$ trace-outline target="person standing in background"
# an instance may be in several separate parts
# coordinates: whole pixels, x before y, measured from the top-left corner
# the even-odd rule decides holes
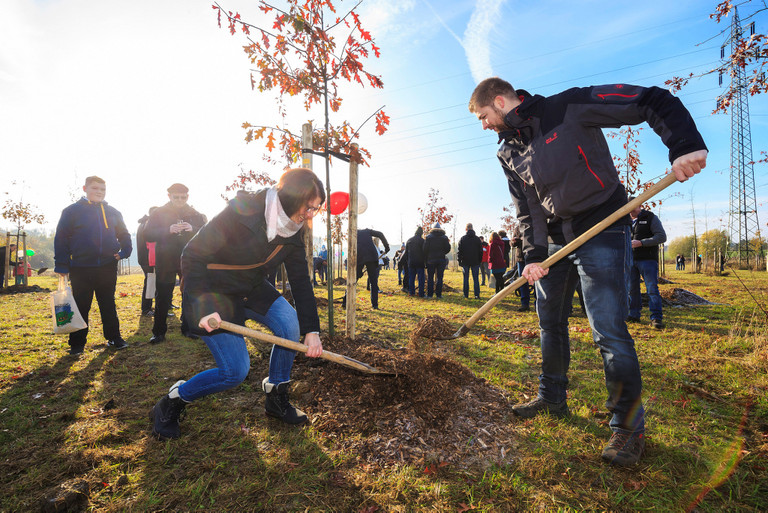
[[[424,243],[424,249],[425,261],[427,269],[427,297],[433,297],[433,293],[438,299],[442,297],[443,279],[446,266],[446,254],[450,252],[451,247],[449,239],[440,225],[436,222],[426,237]]]
[[[472,223],[466,224],[466,231],[465,235],[461,237],[458,247],[458,262],[463,270],[463,293],[465,298],[469,298],[469,280],[471,272],[473,282],[475,299],[480,299],[480,288],[478,276],[480,264],[483,256],[481,241],[475,233]]]
[[[649,306],[651,326],[656,329],[664,329],[662,303],[658,285],[658,269],[659,245],[665,243],[667,238],[665,231],[659,218],[650,211],[638,207],[630,213],[632,220],[632,237],[633,261],[630,274],[629,311],[627,321],[639,323],[642,307],[640,288],[640,281],[641,275],[644,282],[649,301]],[[635,197],[629,197],[630,202]]]
[[[70,280],[72,292],[78,309],[87,325],[94,294],[98,304],[103,326],[103,334],[110,348],[123,349],[129,347],[121,336],[115,301],[118,260],[129,257],[132,251],[131,237],[126,227],[120,212],[105,202],[106,188],[105,180],[97,176],[88,176],[83,187],[86,196],[63,210],[54,236],[54,271],[59,275]],[[69,334],[70,355],[82,354],[87,341],[88,327]]]
[[[169,202],[155,210],[150,216],[145,229],[145,237],[148,242],[155,242],[155,257],[156,289],[154,322],[150,344],[162,343],[166,337],[168,312],[172,299],[177,276],[180,272],[181,253],[185,246],[206,222],[206,217],[187,204],[189,190],[184,184],[176,183],[167,188]],[[182,334],[188,337],[191,333],[182,314],[181,325]]]
[[[146,228],[146,224],[151,214],[158,207],[150,207],[148,214],[139,219],[139,225],[137,229],[136,236],[137,247],[136,250],[138,263],[142,270],[144,275],[144,279],[141,300],[141,315],[150,316],[154,314],[152,307],[153,305],[154,293],[147,299],[147,287],[148,275],[154,272],[154,265],[150,265],[149,258],[149,249],[144,232]]]

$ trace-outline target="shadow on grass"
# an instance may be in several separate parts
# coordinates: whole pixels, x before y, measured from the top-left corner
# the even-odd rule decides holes
[[[0,396],[0,427],[0,472],[4,498],[0,504],[1,510],[28,510],[52,488],[71,478],[81,477],[90,468],[82,456],[82,446],[77,428],[80,417],[89,414],[80,410],[85,404],[94,379],[112,355],[112,350],[104,350],[94,356],[80,369],[81,360],[77,357],[66,355],[49,366],[41,366],[16,380]]]

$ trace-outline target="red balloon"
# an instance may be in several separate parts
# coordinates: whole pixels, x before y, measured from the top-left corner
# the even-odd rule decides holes
[[[341,191],[332,192],[330,196],[329,207],[331,215],[338,215],[342,213],[346,210],[349,203],[349,193]]]

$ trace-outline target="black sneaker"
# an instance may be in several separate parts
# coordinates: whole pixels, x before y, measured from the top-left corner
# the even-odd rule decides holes
[[[662,320],[656,319],[652,319],[651,322],[651,327],[655,328],[656,329],[663,329],[665,326]]]
[[[546,414],[560,418],[569,416],[570,412],[566,400],[559,403],[550,403],[539,397],[534,400],[527,403],[516,404],[512,408],[512,412],[516,415],[522,418],[532,418],[539,414]]]
[[[528,306],[521,306],[516,310],[519,312],[526,312],[530,310],[530,307]]]
[[[151,344],[157,344],[165,341],[165,335],[153,335],[149,340],[150,345]]]
[[[124,349],[128,347],[128,345],[122,338],[118,338],[118,339],[108,341],[107,345],[112,348],[119,350]]]
[[[612,465],[621,466],[627,466],[637,464],[644,453],[645,447],[644,433],[630,433],[614,432],[611,437],[608,443],[603,450],[601,455],[602,459]]]
[[[84,350],[84,347],[70,347],[69,353],[67,354],[72,355],[79,355],[83,354]]]
[[[629,323],[638,323],[642,320],[638,317],[629,316],[626,318],[626,322]]]
[[[153,309],[149,309],[142,312],[142,316],[150,317],[154,315],[154,311]]]

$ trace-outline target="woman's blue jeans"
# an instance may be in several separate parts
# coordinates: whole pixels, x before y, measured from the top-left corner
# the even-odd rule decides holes
[[[610,424],[613,431],[644,432],[644,412],[641,398],[642,384],[639,364],[633,340],[627,329],[625,321],[628,309],[627,292],[627,278],[632,261],[630,234],[629,227],[610,228],[595,236],[569,255],[550,267],[547,276],[536,282],[537,292],[536,310],[540,321],[542,357],[542,368],[538,396],[549,402],[556,403],[566,400],[570,357],[568,318],[577,280],[581,279],[583,297],[594,340],[602,355],[608,396],[606,407],[614,414]],[[563,246],[550,244],[549,256],[559,250]]]
[[[242,335],[224,332],[213,335],[201,337],[208,347],[214,357],[217,367],[198,373],[180,386],[178,390],[180,397],[186,402],[191,402],[201,397],[232,388],[240,384],[247,377],[250,367],[250,358],[245,341]],[[284,297],[279,297],[264,316],[247,309],[245,310],[246,318],[256,321],[266,326],[276,336],[297,342],[300,338],[300,331],[296,312]],[[272,349],[269,368],[269,382],[276,384],[289,381],[292,367],[296,352],[276,345]]]

